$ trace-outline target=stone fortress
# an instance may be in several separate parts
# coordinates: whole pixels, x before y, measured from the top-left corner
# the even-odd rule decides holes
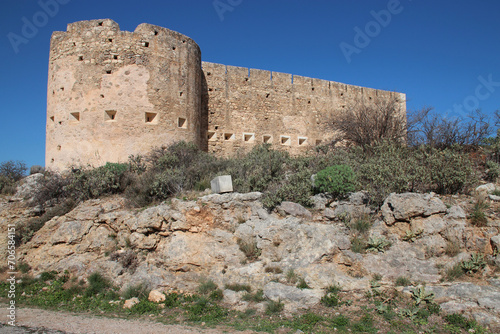
[[[150,149],[182,140],[196,143],[200,148],[220,156],[227,156],[265,142],[297,155],[335,136],[330,126],[336,115],[346,109],[378,100],[398,99],[406,112],[405,94],[366,88],[288,74],[202,62],[200,48],[192,39],[179,33],[155,25],[141,24],[133,32],[121,31],[117,23],[109,19],[70,23],[66,32],[54,32],[51,39],[47,102],[46,167],[50,169],[65,169],[72,165],[87,164],[98,166],[108,162],[126,162],[131,154],[146,154]]]

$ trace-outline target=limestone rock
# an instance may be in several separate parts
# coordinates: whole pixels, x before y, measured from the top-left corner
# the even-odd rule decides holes
[[[369,197],[367,193],[363,191],[359,191],[361,192],[355,192],[350,194],[349,197],[349,202],[354,205],[368,205],[369,203]]]
[[[311,199],[313,203],[314,209],[318,210],[322,210],[325,209],[329,201],[329,198],[324,194],[317,194],[313,196],[311,196]]]
[[[408,221],[412,218],[422,216],[426,217],[434,214],[446,212],[447,209],[444,203],[439,199],[434,197],[430,194],[407,193],[399,194],[392,193],[387,198],[381,208],[381,210],[384,220],[388,225],[392,225],[397,221]]]
[[[50,239],[50,242],[53,246],[60,243],[73,244],[81,240],[84,235],[88,233],[93,224],[92,222],[86,221],[83,222],[79,221],[68,221],[60,224],[59,228],[57,228]]]
[[[371,210],[370,208],[364,205],[357,205],[349,203],[342,203],[341,201],[341,203],[337,205],[334,211],[334,215],[337,217],[346,216],[352,218],[359,218],[364,216],[370,214]]]
[[[311,212],[298,203],[290,202],[284,201],[286,202],[283,202],[276,208],[279,213],[283,215],[291,215],[295,217],[301,217],[309,219],[312,219],[312,215]]]
[[[41,173],[35,173],[37,174],[30,175],[21,180],[21,184],[17,187],[15,195],[13,197],[14,200],[26,200],[31,199],[34,193],[39,189],[41,185],[41,181],[44,179],[44,175]]]
[[[492,237],[491,236],[490,241],[492,246],[494,250],[500,250],[500,235],[497,235]]]
[[[299,309],[308,308],[317,304],[318,304],[324,292],[318,289],[304,289],[302,290],[293,286],[289,286],[279,283],[271,282],[266,284],[263,290],[266,297],[272,300],[277,301],[279,300],[285,303],[285,306],[291,307],[295,307]]]
[[[451,207],[446,211],[446,218],[455,219],[464,219],[466,218],[466,214],[462,207],[456,205]]]
[[[323,216],[331,220],[335,219],[336,217],[335,212],[334,210],[330,208],[327,208],[323,210]]]
[[[149,292],[148,300],[152,302],[158,303],[162,302],[166,300],[166,297],[164,293],[158,290],[151,290],[150,294]]]
[[[491,193],[495,190],[495,184],[491,183],[489,183],[477,187],[475,190],[476,194],[480,195],[485,196]]]
[[[490,200],[497,202],[500,202],[500,196],[495,195],[491,194],[488,196]]]
[[[126,300],[123,306],[123,309],[131,309],[132,307],[140,302],[138,298],[137,297],[133,297],[133,298]]]

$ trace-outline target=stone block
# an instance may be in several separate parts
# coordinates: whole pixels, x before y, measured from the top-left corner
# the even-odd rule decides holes
[[[217,193],[222,193],[231,192],[233,191],[232,180],[231,175],[222,175],[224,176],[219,176],[211,180],[211,188],[212,192]]]

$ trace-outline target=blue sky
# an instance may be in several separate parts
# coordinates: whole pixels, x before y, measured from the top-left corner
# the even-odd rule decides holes
[[[68,23],[82,20],[110,18],[116,21],[123,30],[133,31],[138,24],[146,22],[178,31],[194,39],[200,45],[203,60],[231,65],[269,70],[406,93],[408,109],[419,109],[425,106],[432,106],[441,114],[450,117],[459,116],[477,107],[489,114],[500,108],[500,1],[496,0],[471,1],[457,0],[429,1],[419,0],[308,0],[144,0],[140,1],[122,0],[2,0],[0,4],[1,99],[0,116],[0,160],[23,160],[29,165],[44,165],[47,75],[50,37],[53,31],[65,31]],[[24,22],[38,23],[37,31],[23,31]],[[59,7],[49,6],[52,15],[43,14],[45,5],[56,1]]]

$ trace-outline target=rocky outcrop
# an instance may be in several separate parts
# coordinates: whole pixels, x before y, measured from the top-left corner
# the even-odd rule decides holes
[[[431,194],[391,194],[384,203],[379,219],[375,219],[367,234],[361,237],[346,217],[371,213],[365,193],[355,193],[348,201],[327,203],[316,210],[305,208],[296,203],[286,202],[270,213],[261,204],[262,193],[228,193],[207,195],[191,201],[173,200],[141,210],[128,210],[123,199],[115,197],[84,202],[66,215],[52,219],[26,244],[18,249],[19,259],[31,265],[34,274],[51,270],[62,272],[68,270],[72,276],[83,278],[96,271],[103,273],[123,288],[141,283],[157,290],[152,299],[162,298],[162,291],[170,290],[192,292],[197,289],[202,279],[210,278],[221,287],[237,283],[251,286],[254,292],[262,288],[266,297],[284,302],[287,310],[311,307],[319,302],[327,287],[336,284],[355,295],[361,295],[368,290],[373,275],[381,275],[383,285],[392,286],[397,278],[406,277],[413,282],[425,282],[445,310],[466,310],[482,321],[494,322],[499,316],[500,284],[496,281],[483,281],[482,285],[464,283],[442,283],[446,270],[477,252],[488,255],[490,261],[483,274],[493,273],[495,261],[499,264],[500,221],[490,220],[486,227],[476,227],[466,220],[466,212],[459,202],[446,206],[438,196]],[[382,253],[374,245],[371,251],[359,253],[353,236],[367,240],[384,240],[390,244]],[[20,204],[1,202],[1,216],[19,222],[27,217],[29,210],[14,212],[8,207]],[[245,309],[249,303],[241,300],[242,294],[224,290],[224,301],[238,309]],[[287,276],[291,271],[311,288],[300,290]],[[449,251],[450,245],[456,248],[454,252]]]

